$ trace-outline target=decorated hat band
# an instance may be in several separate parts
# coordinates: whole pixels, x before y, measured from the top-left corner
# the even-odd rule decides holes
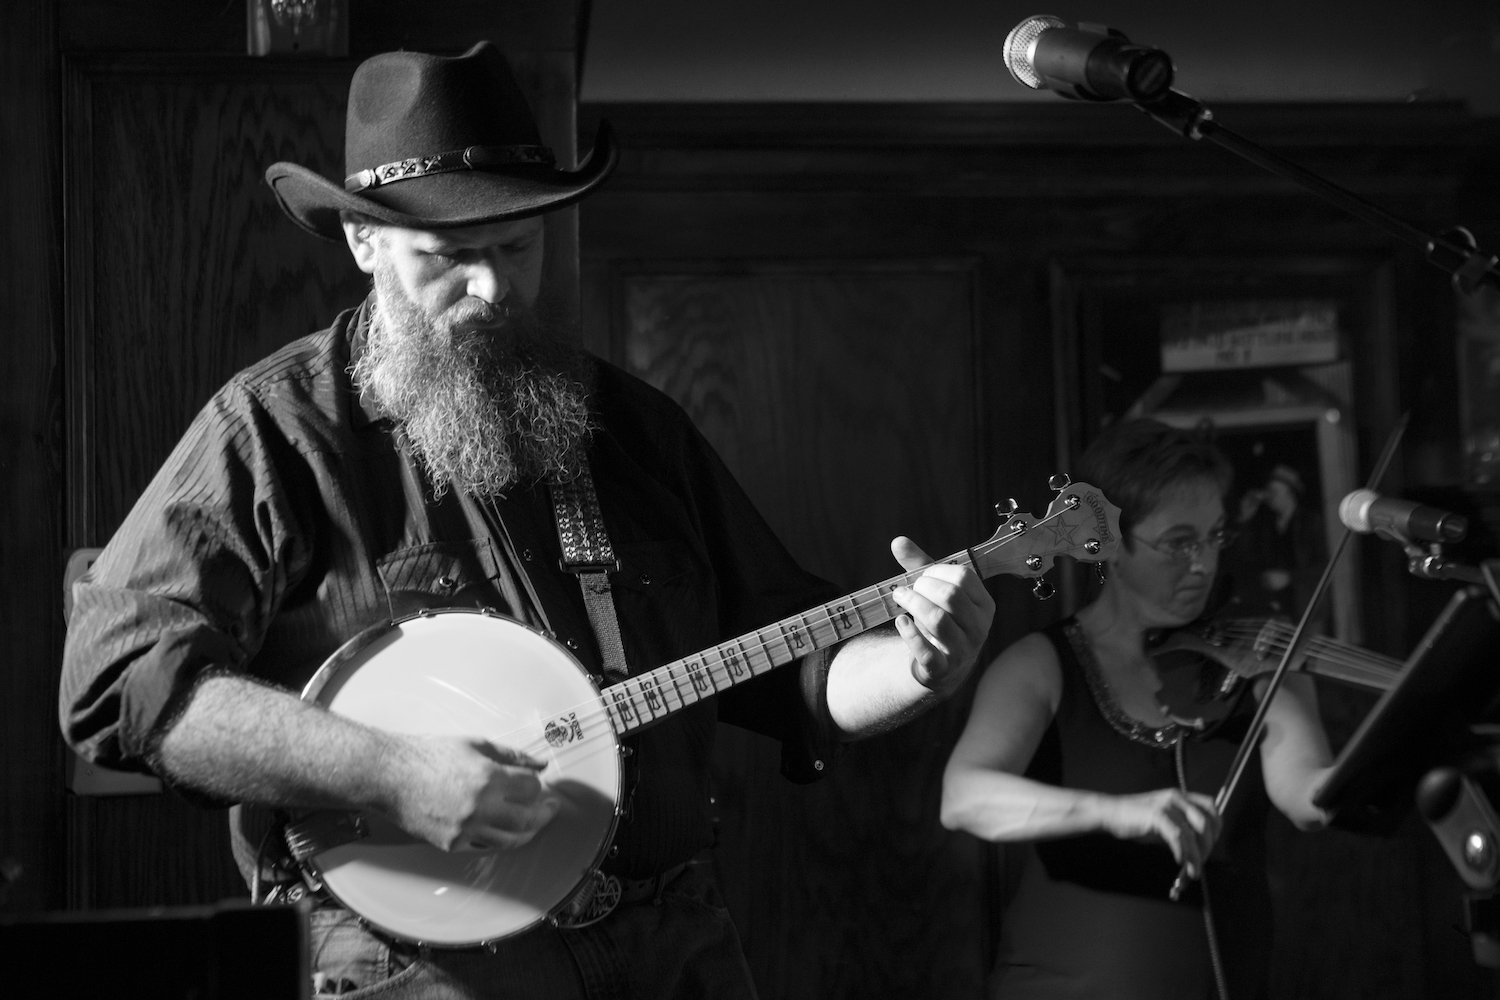
[[[475,146],[405,159],[362,170],[345,178],[344,186],[346,191],[353,194],[398,181],[436,174],[465,170],[481,170],[498,167],[535,164],[550,168],[555,165],[555,155],[549,147],[538,145],[513,145],[509,146]]]

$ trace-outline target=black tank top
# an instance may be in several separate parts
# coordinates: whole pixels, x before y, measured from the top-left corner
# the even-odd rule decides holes
[[[1118,709],[1102,677],[1085,633],[1071,617],[1042,630],[1057,651],[1063,687],[1057,711],[1026,771],[1027,778],[1058,786],[1122,796],[1178,786],[1176,742],[1185,731],[1175,725],[1158,731],[1131,720]],[[1099,890],[1166,900],[1179,868],[1167,846],[1120,840],[1103,831],[1038,842],[1035,848],[1049,876]],[[1223,832],[1209,860],[1208,873],[1216,911],[1223,904],[1218,888],[1269,898],[1265,880],[1263,830],[1267,804],[1258,752],[1251,758],[1224,819]],[[1245,696],[1231,715],[1205,738],[1183,735],[1181,755],[1188,789],[1213,796],[1219,790],[1254,711],[1253,699]],[[1196,882],[1190,882],[1180,901],[1189,905],[1202,905]]]

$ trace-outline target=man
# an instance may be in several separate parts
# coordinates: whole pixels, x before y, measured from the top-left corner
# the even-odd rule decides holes
[[[598,612],[563,568],[549,489],[591,480],[619,568],[609,578],[625,667],[638,673],[835,597],[795,565],[680,408],[633,377],[558,342],[542,286],[543,212],[576,201],[606,177],[615,155],[606,129],[578,171],[557,170],[499,50],[483,42],[459,58],[393,52],[366,60],[351,81],[342,187],[294,164],[275,164],[266,176],[283,208],[304,230],[345,242],[375,289],[363,305],[236,376],[206,406],[75,593],[61,694],[62,728],[77,750],[101,764],[153,771],[185,794],[229,804],[236,859],[260,897],[295,898],[302,887],[281,843],[276,809],[327,808],[373,811],[445,851],[512,849],[546,833],[559,802],[539,778],[540,761],[485,741],[385,733],[301,701],[296,694],[332,651],[365,628],[428,606],[489,606],[558,637],[595,676],[606,676],[613,646],[589,624]],[[951,691],[973,666],[994,608],[972,571],[936,565],[897,593],[897,631],[871,632],[701,703],[632,738],[625,813],[603,869],[623,881],[621,904],[595,925],[567,930],[544,925],[485,949],[429,951],[371,934],[330,899],[312,912],[315,979],[326,993],[371,987],[391,996],[754,995],[733,929],[712,887],[685,864],[710,838],[707,763],[716,719],[747,726],[782,741],[784,774],[805,782],[823,774],[836,744],[899,724]],[[898,537],[892,550],[908,570],[931,562],[911,541]]]

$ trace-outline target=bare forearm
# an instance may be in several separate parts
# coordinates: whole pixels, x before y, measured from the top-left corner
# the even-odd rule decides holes
[[[911,651],[895,631],[880,630],[852,638],[838,647],[830,661],[827,686],[829,714],[842,733],[851,739],[859,739],[895,728],[914,718],[941,698],[938,693],[920,684],[913,675]]]
[[[283,806],[369,808],[389,814],[396,810],[396,784],[412,748],[401,738],[364,726],[305,703],[293,695],[233,676],[210,677],[197,687],[190,702],[160,743],[160,760],[171,779],[229,800]]]
[[[1313,761],[1303,766],[1283,766],[1282,773],[1267,772],[1266,777],[1267,792],[1273,803],[1298,829],[1305,830],[1321,829],[1328,824],[1328,814],[1313,803],[1313,797],[1331,770],[1331,766],[1319,766]]]
[[[945,777],[940,820],[946,828],[965,831],[988,841],[1019,841],[1055,838],[1104,829],[1109,808],[1109,797],[1098,793],[1053,786],[1008,773],[984,769],[951,770]]]

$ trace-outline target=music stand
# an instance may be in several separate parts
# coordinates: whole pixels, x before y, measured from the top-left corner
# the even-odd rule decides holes
[[[1449,763],[1475,748],[1472,726],[1488,719],[1500,690],[1500,610],[1486,588],[1470,586],[1457,591],[1406,662],[1394,685],[1383,695],[1339,755],[1328,777],[1313,798],[1314,804],[1330,813],[1332,826],[1350,830],[1391,833],[1413,806],[1416,784],[1429,769]]]

